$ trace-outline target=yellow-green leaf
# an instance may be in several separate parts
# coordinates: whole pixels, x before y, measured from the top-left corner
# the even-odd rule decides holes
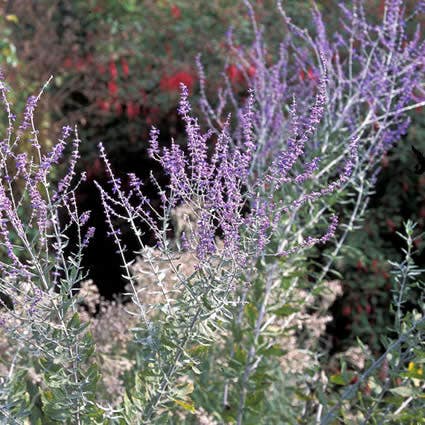
[[[10,22],[12,22],[16,24],[18,24],[19,20],[17,16],[13,14],[9,14],[5,16],[5,19]]]
[[[330,380],[333,384],[340,385],[346,385],[347,383],[346,381],[341,374],[330,375]]]
[[[174,399],[174,402],[185,409],[186,410],[190,411],[191,413],[195,413],[196,410],[194,404],[191,402],[187,402],[182,400]]]

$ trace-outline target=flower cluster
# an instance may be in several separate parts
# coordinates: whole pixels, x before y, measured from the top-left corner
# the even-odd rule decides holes
[[[186,249],[195,252],[200,264],[217,255],[227,260],[232,259],[240,266],[246,265],[248,261],[263,255],[286,255],[303,247],[326,242],[335,232],[337,217],[332,217],[330,226],[326,235],[318,238],[308,237],[298,246],[285,251],[271,252],[267,249],[267,242],[284,214],[318,198],[338,190],[349,178],[355,165],[357,144],[353,141],[349,157],[339,177],[319,191],[302,193],[286,205],[283,200],[275,200],[273,196],[283,190],[284,185],[299,185],[313,178],[319,163],[319,157],[304,165],[302,173],[290,177],[290,173],[299,163],[306,145],[317,128],[326,103],[326,76],[321,82],[314,106],[306,125],[300,126],[296,102],[292,104],[290,120],[291,132],[286,149],[278,153],[267,169],[252,182],[250,172],[257,150],[253,132],[255,115],[254,92],[241,113],[243,142],[235,146],[230,130],[230,116],[219,133],[213,130],[202,132],[197,118],[192,117],[187,88],[183,84],[179,112],[184,123],[188,142],[186,151],[173,141],[170,147],[159,147],[158,132],[154,127],[151,132],[150,156],[159,162],[171,181],[165,191],[161,189],[164,210],[169,210],[182,203],[191,210],[197,218],[196,230],[182,235]],[[127,195],[122,189],[120,180],[114,176],[102,145],[101,153],[110,176],[114,197],[101,189],[101,194],[107,215],[119,216],[118,207],[130,214],[129,222],[137,217],[153,225],[160,244],[161,230],[149,213],[149,201],[142,194],[141,182],[137,181],[134,175],[130,175],[131,191]],[[217,237],[223,241],[222,249],[218,249]],[[115,232],[110,219],[111,232]]]
[[[258,26],[251,4],[246,0],[255,36],[253,44],[244,49],[235,43],[232,31],[228,35],[228,44],[234,59],[242,69],[250,65],[255,66],[256,74],[244,74],[254,92],[257,108],[253,121],[253,130],[256,136],[256,154],[252,170],[264,170],[271,158],[275,158],[285,146],[292,146],[288,135],[292,130],[293,120],[288,119],[287,105],[293,96],[297,98],[300,114],[298,126],[304,129],[306,136],[312,136],[317,129],[314,123],[321,119],[321,124],[317,134],[310,138],[305,154],[311,159],[320,152],[322,167],[335,159],[335,154],[341,155],[347,150],[348,140],[359,139],[359,164],[365,163],[371,171],[375,170],[381,158],[400,137],[406,133],[409,123],[406,111],[413,108],[412,103],[425,100],[422,86],[425,46],[418,27],[412,35],[406,31],[412,16],[408,16],[402,1],[396,0],[386,0],[383,22],[379,25],[369,22],[367,15],[367,2],[358,0],[350,8],[341,2],[342,15],[339,32],[328,34],[322,16],[317,8],[312,11],[315,33],[311,34],[295,25],[279,5],[286,32],[276,53],[271,50],[266,39],[266,31]],[[201,90],[203,94],[201,103],[210,126],[219,128],[224,124],[223,113],[228,105],[237,105],[231,84],[220,92],[217,106],[213,107],[205,96],[205,76],[199,59],[198,62]],[[239,119],[238,130],[234,135],[235,142],[242,143],[244,123],[240,109],[236,114]],[[329,96],[320,86],[326,83]],[[317,93],[323,93],[323,97],[317,97]]]
[[[74,180],[76,163],[79,157],[78,148],[80,142],[77,131],[68,126],[63,127],[57,143],[49,151],[45,151],[38,139],[38,132],[34,124],[34,115],[36,106],[44,89],[36,96],[31,96],[28,100],[22,120],[16,131],[10,108],[6,84],[2,81],[0,85],[1,99],[8,116],[9,123],[6,137],[1,141],[0,152],[0,248],[2,252],[0,259],[0,292],[11,300],[15,308],[14,320],[20,319],[19,311],[23,311],[23,318],[28,316],[37,317],[37,310],[41,300],[46,300],[47,295],[54,289],[60,278],[66,278],[71,288],[78,282],[79,277],[75,275],[71,278],[73,266],[80,267],[82,250],[87,244],[95,231],[91,227],[82,235],[83,228],[89,219],[89,212],[78,214],[75,192],[77,184]],[[68,172],[59,182],[56,190],[52,190],[52,170],[62,161],[68,140],[73,134],[74,138]],[[71,254],[67,251],[68,239],[66,233],[70,228],[77,229],[79,245],[78,251]],[[9,329],[13,333],[13,327]]]
[[[418,11],[409,16],[401,1],[386,0],[383,21],[379,24],[369,22],[366,2],[359,0],[348,6],[341,4],[341,18],[338,32],[330,34],[317,7],[312,10],[313,32],[296,26],[278,3],[285,32],[275,52],[267,37],[267,31],[257,23],[253,6],[245,0],[254,35],[253,44],[242,48],[231,31],[228,32],[228,44],[233,60],[241,70],[253,65],[255,74],[244,73],[244,77],[252,89],[242,96],[246,105],[254,105],[250,129],[255,145],[247,179],[244,183],[251,193],[258,214],[266,227],[266,206],[256,199],[259,176],[263,176],[267,195],[280,198],[274,209],[281,208],[288,214],[283,233],[274,232],[281,253],[290,253],[295,251],[287,246],[288,231],[295,222],[298,228],[292,236],[298,241],[304,232],[313,230],[325,211],[342,209],[325,195],[338,189],[347,189],[345,201],[357,205],[352,209],[345,208],[339,214],[341,223],[346,226],[334,254],[340,249],[349,231],[360,217],[359,212],[364,211],[378,175],[382,158],[407,130],[410,122],[406,112],[424,104],[422,82],[425,69],[425,46],[418,29],[412,33],[409,21]],[[244,150],[246,122],[245,112],[229,78],[214,104],[206,97],[204,68],[199,57],[198,64],[201,95],[201,105],[207,124],[218,133],[228,127],[227,116],[229,110],[235,110],[236,125],[230,134],[231,145]],[[334,170],[347,154],[356,160],[347,162],[336,179]],[[332,263],[327,263],[319,280],[324,278]],[[300,214],[300,207],[308,207],[310,214]],[[313,200],[317,206],[316,211],[311,206]]]

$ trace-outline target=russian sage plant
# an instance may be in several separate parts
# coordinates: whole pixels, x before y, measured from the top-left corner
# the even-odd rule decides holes
[[[301,241],[288,240],[289,246],[284,248],[270,246],[270,240],[283,215],[287,214],[296,204],[307,202],[308,194],[287,204],[275,201],[272,195],[284,185],[300,184],[311,177],[317,165],[309,163],[297,177],[289,177],[288,173],[300,155],[308,133],[299,131],[297,124],[297,112],[293,110],[292,119],[294,128],[289,149],[279,155],[253,185],[248,186],[249,172],[255,148],[252,132],[253,101],[248,103],[244,112],[244,140],[240,147],[232,144],[228,130],[230,123],[226,124],[219,134],[201,131],[197,119],[191,116],[187,88],[183,86],[179,112],[184,122],[188,142],[186,154],[174,141],[170,147],[159,148],[157,129],[151,131],[150,155],[159,162],[170,179],[169,187],[160,190],[162,202],[161,211],[156,210],[142,192],[142,183],[132,173],[128,177],[129,191],[124,190],[122,182],[114,176],[102,144],[99,149],[110,177],[111,192],[99,186],[107,221],[122,258],[131,289],[131,298],[138,308],[141,322],[134,335],[140,345],[140,354],[146,369],[141,371],[150,386],[150,390],[135,411],[131,410],[131,416],[141,415],[139,420],[150,421],[161,405],[185,390],[170,388],[170,382],[188,371],[199,372],[195,346],[212,345],[218,330],[234,318],[235,306],[246,303],[245,297],[261,258],[283,258],[313,244],[326,242],[334,233],[337,223],[337,216],[331,216],[327,232],[318,236],[309,236]],[[164,296],[153,306],[147,306],[143,299],[143,287],[136,288],[131,270],[131,264],[114,222],[118,217],[127,221],[139,239],[140,248],[138,252],[150,266],[150,274],[154,276]],[[179,204],[183,204],[193,218],[191,223],[187,214],[185,229],[173,245],[168,238],[172,211]],[[355,161],[355,142],[340,175],[312,198],[335,192],[349,177]],[[146,222],[157,238],[156,249],[145,247],[139,229]],[[191,254],[195,262],[192,274],[185,275],[178,269],[181,252]],[[168,289],[164,284],[164,261],[174,272],[175,285]],[[214,149],[209,157],[207,141],[215,136]],[[318,123],[318,117],[311,117]]]
[[[341,225],[348,231],[352,229],[365,206],[379,170],[382,157],[407,130],[410,121],[406,112],[424,103],[423,80],[425,48],[418,25],[412,37],[407,34],[407,28],[414,16],[420,12],[420,6],[408,17],[402,1],[385,1],[383,23],[377,24],[367,20],[367,2],[356,0],[349,7],[341,3],[340,31],[330,34],[318,9],[312,10],[313,34],[296,26],[286,14],[278,1],[279,9],[286,32],[276,53],[268,47],[266,30],[258,25],[252,5],[245,0],[251,19],[254,36],[253,46],[243,48],[235,44],[232,32],[227,35],[233,61],[237,61],[255,97],[255,111],[253,115],[253,129],[256,145],[250,176],[253,180],[280,151],[287,149],[288,137],[292,124],[289,107],[294,96],[298,104],[300,127],[311,133],[302,152],[304,159],[322,165],[308,189],[315,190],[335,174],[334,166],[349,152],[351,140],[358,140],[358,165],[345,186],[352,194],[345,202],[352,202],[352,208],[345,208],[347,217]],[[202,64],[198,61],[201,82],[202,106],[210,127],[221,128],[223,120],[223,113],[229,106],[235,110],[238,120],[233,139],[239,145],[243,126],[243,109],[239,108],[230,80],[220,93],[217,105],[213,107],[206,97],[204,75]],[[316,224],[317,218],[330,206],[329,199],[324,198],[322,208],[318,212],[310,211],[304,216],[304,224],[299,231]],[[336,255],[347,236],[345,231],[337,245]],[[323,279],[330,267],[329,263],[318,279]],[[315,119],[320,119],[320,126],[311,126]],[[286,230],[290,228],[292,221],[288,220]],[[317,116],[326,99],[326,105]],[[256,71],[248,73],[249,67]]]
[[[42,152],[34,122],[34,112],[42,92],[29,98],[22,119],[17,121],[8,99],[8,89],[2,75],[0,83],[1,100],[6,112],[7,132],[1,142],[0,165],[0,223],[2,255],[0,259],[0,291],[2,295],[0,312],[1,328],[9,343],[8,351],[1,355],[9,360],[7,376],[2,377],[1,387],[0,418],[7,423],[22,423],[19,419],[30,414],[31,405],[42,403],[44,412],[49,419],[66,423],[89,423],[88,415],[97,416],[99,411],[94,404],[96,393],[97,367],[92,361],[94,346],[90,334],[80,322],[77,311],[76,286],[83,277],[81,266],[83,251],[94,232],[93,228],[84,229],[90,213],[78,213],[75,190],[80,180],[76,175],[75,170],[80,142],[77,131],[68,126],[63,128],[58,141],[49,152]],[[54,188],[51,181],[51,174],[63,155],[67,141],[72,137],[72,151],[67,172]],[[78,245],[75,251],[67,251],[68,231],[77,232]],[[34,382],[41,382],[40,388],[27,388],[23,378],[30,376]],[[38,416],[31,416],[35,422]]]
[[[256,71],[248,76],[251,88],[241,105],[228,84],[214,109],[203,96],[202,103],[210,129],[203,132],[200,121],[192,114],[186,86],[182,86],[179,114],[185,126],[186,148],[172,141],[170,146],[160,146],[158,129],[150,130],[149,156],[160,164],[170,183],[162,188],[152,175],[160,200],[159,207],[143,193],[143,183],[132,173],[122,179],[116,177],[102,143],[98,146],[109,178],[109,188],[96,183],[109,227],[109,236],[115,241],[128,285],[131,303],[123,307],[131,317],[132,342],[125,347],[132,366],[125,374],[125,393],[122,401],[106,404],[98,388],[101,361],[88,328],[92,322],[80,320],[81,304],[76,290],[84,276],[80,261],[94,229],[85,229],[90,213],[78,211],[74,193],[80,180],[75,172],[79,142],[77,131],[64,126],[58,142],[48,153],[41,150],[33,114],[40,95],[29,99],[23,119],[16,129],[3,78],[0,86],[7,117],[7,133],[1,144],[0,224],[2,255],[0,259],[1,324],[9,346],[4,356],[8,367],[0,383],[0,418],[8,423],[84,424],[105,423],[133,424],[170,423],[192,423],[200,409],[221,423],[251,424],[261,422],[281,364],[289,357],[284,344],[291,335],[315,363],[284,375],[282,392],[300,400],[282,400],[289,406],[288,423],[295,423],[301,415],[318,423],[334,419],[336,408],[325,405],[325,380],[319,362],[318,331],[305,326],[308,307],[317,307],[317,322],[325,322],[321,314],[330,304],[316,302],[318,295],[326,297],[333,285],[323,282],[347,235],[364,209],[378,171],[380,158],[409,126],[405,113],[414,105],[424,74],[424,46],[418,30],[410,40],[405,33],[405,11],[400,0],[387,0],[383,22],[375,26],[367,21],[363,1],[357,0],[350,10],[343,6],[342,32],[329,38],[318,10],[313,10],[314,36],[294,25],[279,6],[287,32],[273,64],[251,6],[247,1],[255,37],[252,49],[233,49],[242,66],[254,65]],[[344,230],[321,273],[312,274],[306,248],[333,241],[340,220]],[[51,174],[64,153],[66,140],[74,134],[68,172],[54,185]],[[119,231],[124,222],[138,241],[138,250],[129,252]],[[312,330],[304,340],[293,334],[294,325]],[[142,231],[146,227],[154,235],[156,246],[147,246]],[[75,250],[68,246],[68,232],[77,232],[78,245]],[[228,113],[228,103],[235,109],[234,117]],[[200,65],[202,92],[205,83]]]
[[[407,130],[410,121],[405,112],[423,102],[424,46],[419,27],[410,39],[405,29],[418,9],[408,16],[402,1],[386,1],[383,22],[378,25],[367,20],[366,2],[356,1],[349,7],[341,4],[342,18],[339,33],[329,34],[317,8],[313,9],[314,34],[297,27],[278,5],[286,32],[276,54],[271,50],[267,42],[267,32],[256,23],[254,10],[249,2],[245,2],[251,18],[254,35],[253,45],[243,49],[235,43],[233,33],[229,32],[229,45],[233,53],[232,62],[237,61],[251,87],[254,98],[253,131],[256,142],[248,185],[255,185],[257,177],[285,150],[292,151],[291,138],[293,125],[291,105],[295,96],[300,112],[297,125],[307,133],[300,157],[316,167],[313,177],[301,185],[285,185],[276,192],[271,188],[274,197],[286,201],[299,197],[308,202],[295,202],[287,215],[282,216],[270,243],[282,247],[289,238],[301,238],[310,229],[317,226],[326,211],[338,210],[343,231],[319,267],[319,271],[304,270],[303,279],[299,275],[303,267],[297,264],[295,275],[291,278],[291,261],[302,260],[299,255],[285,261],[283,268],[266,261],[256,267],[255,286],[247,295],[248,307],[241,307],[231,328],[233,333],[229,339],[227,371],[232,364],[238,363],[227,380],[216,382],[215,390],[223,386],[221,414],[230,420],[254,422],[263,416],[259,403],[264,383],[272,379],[266,371],[272,368],[271,362],[266,362],[264,353],[281,355],[279,349],[267,350],[276,339],[275,327],[279,315],[286,317],[285,326],[279,326],[279,332],[285,334],[285,327],[290,327],[299,303],[291,302],[291,295],[302,284],[311,290],[326,290],[325,277],[332,271],[332,263],[343,253],[346,237],[361,220],[380,169],[381,158]],[[243,143],[244,117],[230,80],[219,94],[217,105],[213,106],[205,96],[203,68],[199,59],[202,98],[201,105],[210,126],[220,131],[228,110],[235,110],[237,121],[232,139],[238,147]],[[356,164],[349,178],[340,183],[338,193],[331,197],[321,197],[323,186],[333,178],[338,161],[352,149],[352,140],[356,143]],[[243,410],[247,393],[254,394],[252,403],[256,408]],[[233,401],[229,401],[230,382],[236,382]],[[258,376],[250,386],[248,377],[256,372]],[[303,408],[315,409],[318,405],[306,402]],[[216,361],[225,357],[223,351],[219,349]],[[274,272],[274,291],[269,285]],[[235,340],[241,343],[235,351]],[[319,125],[312,125],[317,119],[321,120]],[[219,377],[216,369],[211,375]],[[293,388],[295,380],[289,384]],[[272,338],[266,341],[271,332]]]

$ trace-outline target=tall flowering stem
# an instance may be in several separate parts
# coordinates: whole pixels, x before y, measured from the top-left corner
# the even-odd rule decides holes
[[[81,265],[83,250],[93,235],[95,229],[87,226],[90,212],[78,213],[75,191],[82,177],[76,176],[75,167],[79,158],[78,149],[80,142],[77,131],[68,126],[63,127],[57,143],[48,151],[43,151],[34,117],[37,104],[48,83],[38,95],[29,98],[20,123],[11,110],[6,83],[2,76],[0,83],[0,95],[7,121],[6,134],[0,143],[0,263],[0,316],[1,330],[14,350],[15,361],[10,372],[10,379],[17,373],[24,384],[29,364],[43,377],[38,396],[43,400],[42,408],[47,418],[79,424],[86,423],[84,417],[91,413],[99,417],[94,404],[95,393],[93,384],[96,380],[96,368],[91,369],[92,377],[86,378],[90,367],[93,342],[78,320],[76,286],[83,277]],[[67,171],[55,187],[52,182],[52,172],[62,159],[67,145],[71,145],[71,157]],[[68,247],[70,229],[77,233],[77,249],[71,252]],[[0,417],[13,417],[17,412],[7,410],[0,412]]]

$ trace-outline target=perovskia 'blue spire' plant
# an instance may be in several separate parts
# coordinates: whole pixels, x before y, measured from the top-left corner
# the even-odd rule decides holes
[[[185,126],[186,149],[173,141],[169,147],[160,146],[158,129],[151,130],[149,155],[161,165],[170,182],[165,188],[157,184],[161,204],[159,209],[143,194],[143,184],[134,173],[121,180],[115,176],[102,143],[98,146],[109,177],[109,188],[97,184],[111,238],[115,241],[128,285],[132,305],[125,307],[133,317],[133,343],[128,347],[136,366],[126,375],[124,401],[113,408],[99,402],[97,390],[99,375],[95,348],[88,326],[79,320],[76,288],[83,277],[80,258],[95,229],[86,227],[90,213],[77,210],[75,191],[79,181],[75,173],[79,141],[77,131],[65,126],[57,144],[47,153],[41,149],[33,115],[40,96],[30,97],[21,124],[16,128],[3,77],[0,88],[7,116],[7,133],[0,146],[0,245],[2,249],[0,287],[2,307],[0,313],[2,328],[10,343],[8,372],[0,382],[0,418],[8,423],[22,424],[27,419],[69,424],[133,424],[176,423],[176,412],[196,412],[200,405],[222,423],[252,424],[267,420],[266,403],[277,362],[286,360],[284,339],[294,326],[300,326],[303,309],[317,294],[311,289],[323,281],[348,232],[360,216],[379,169],[379,159],[409,126],[405,114],[421,91],[424,72],[424,45],[418,30],[410,40],[405,33],[405,12],[401,0],[387,0],[383,22],[374,26],[367,21],[363,1],[358,0],[349,9],[343,6],[342,32],[330,38],[318,10],[313,10],[314,36],[294,25],[279,7],[287,32],[274,63],[266,48],[264,31],[257,25],[251,5],[247,2],[255,37],[252,48],[245,50],[232,48],[242,68],[254,64],[256,75],[246,75],[251,89],[241,107],[229,84],[219,97],[217,109],[201,99],[211,130],[203,131],[189,104],[187,87],[182,86],[179,114]],[[294,400],[281,400],[291,407],[290,417],[305,416],[310,423],[320,423],[322,412],[330,411],[318,395],[325,386],[322,371],[304,369],[301,377],[295,373],[285,374],[285,394],[291,389]],[[310,285],[305,248],[333,241],[340,221],[345,230],[322,273]],[[60,160],[71,134],[75,137],[68,171],[54,189],[50,174]],[[140,244],[136,253],[127,251],[120,233],[119,224],[128,225]],[[155,247],[145,245],[141,229],[147,226],[155,236]],[[77,232],[79,242],[75,252],[68,249],[67,231]],[[319,357],[318,345],[306,344],[302,348]],[[28,384],[29,371],[34,370],[37,384]],[[143,267],[136,268],[134,254],[141,256]],[[173,223],[178,211],[183,211],[181,224]],[[294,387],[305,397],[295,402]],[[168,238],[174,225],[176,239]],[[347,202],[346,211],[341,212],[340,203]],[[236,110],[228,115],[228,103]],[[201,91],[205,83],[201,74]]]
[[[309,229],[316,227],[324,212],[336,208],[339,212],[343,234],[334,242],[335,246],[319,273],[313,274],[310,290],[320,285],[331,270],[332,264],[340,253],[347,235],[361,219],[379,171],[381,158],[407,130],[410,121],[405,112],[423,104],[424,46],[419,27],[410,39],[407,34],[407,23],[418,11],[408,17],[402,1],[385,1],[385,11],[382,24],[372,24],[366,17],[366,2],[354,1],[349,8],[342,3],[341,32],[330,36],[317,8],[313,9],[314,35],[296,26],[286,14],[279,2],[279,10],[287,31],[276,53],[271,52],[266,40],[267,32],[257,24],[253,7],[246,1],[254,34],[253,45],[246,48],[236,47],[231,31],[228,38],[233,63],[237,63],[253,93],[255,101],[252,131],[256,142],[248,185],[255,185],[257,176],[261,175],[271,162],[283,155],[287,165],[294,165],[289,156],[302,157],[314,175],[302,185],[283,185],[276,197],[287,200],[298,196],[302,201],[293,201],[287,215],[283,215],[273,234],[275,245],[285,246],[288,236],[298,240]],[[252,344],[252,337],[256,342],[276,320],[272,311],[279,311],[279,304],[269,300],[290,299],[288,288],[281,292],[282,270],[276,271],[276,264],[256,268],[263,275],[256,291],[246,292],[253,310],[261,313],[256,314],[241,305],[233,329],[237,329],[229,339],[229,365],[238,353],[246,353],[245,367],[237,368],[224,385],[223,406],[234,406],[235,401],[230,402],[230,381],[237,381],[236,412],[227,412],[228,418],[237,418],[237,424],[243,423],[245,402],[248,386],[250,393],[255,392],[255,385],[249,387],[249,375],[268,369],[259,367],[262,357],[258,343]],[[201,104],[210,127],[220,130],[223,125],[226,111],[234,109],[238,120],[232,139],[236,145],[243,145],[244,109],[240,108],[230,79],[220,93],[215,107],[206,99],[204,70],[198,59],[202,95]],[[340,182],[338,195],[330,198],[314,196],[322,191],[323,183],[333,178],[337,164],[349,152],[352,140],[357,142],[357,161],[350,177]],[[290,107],[293,95],[297,99],[299,114],[296,125],[308,135],[301,149],[296,149],[292,136],[294,129],[293,111]],[[277,289],[273,291],[264,276],[270,276],[274,271]],[[233,342],[238,335],[248,335],[236,350]],[[250,315],[257,319],[251,327],[247,325]],[[223,350],[218,350],[217,359],[224,358]],[[297,284],[288,284],[292,291],[296,291]],[[292,269],[287,261],[284,268]],[[285,173],[274,173],[285,178]],[[287,327],[291,325],[291,320],[286,320]],[[287,307],[285,315],[292,310]]]
[[[102,412],[95,404],[98,373],[92,358],[94,346],[91,336],[78,318],[77,307],[76,286],[83,277],[81,263],[84,248],[93,234],[94,229],[86,226],[89,212],[78,213],[75,192],[80,180],[76,175],[75,168],[79,156],[78,149],[80,142],[77,131],[68,126],[63,128],[58,141],[48,152],[43,152],[34,123],[34,113],[42,92],[37,96],[30,97],[20,124],[11,109],[7,94],[8,90],[2,74],[0,80],[0,94],[7,120],[6,135],[0,143],[0,230],[1,235],[0,280],[1,305],[0,312],[1,331],[5,334],[10,344],[8,352],[1,355],[11,360],[8,376],[2,378],[0,385],[0,419],[2,423],[21,424],[24,417],[28,416],[34,403],[39,404],[41,399],[44,412],[48,418],[63,423],[88,424],[88,416],[102,418]],[[72,152],[67,172],[55,189],[51,182],[51,173],[63,156],[65,146],[72,136]],[[29,368],[40,378],[43,385],[35,390],[27,387]],[[70,230],[77,232],[78,244],[75,252],[67,251],[68,237],[65,233]]]
[[[192,117],[184,88],[179,112],[185,124],[187,140],[187,153],[173,142],[169,148],[159,148],[157,131],[152,129],[150,153],[163,167],[170,180],[169,187],[161,189],[162,211],[155,211],[132,175],[130,193],[124,193],[120,182],[114,178],[102,146],[101,151],[112,180],[112,195],[100,188],[107,218],[123,259],[130,282],[134,280],[118,234],[114,230],[114,217],[129,221],[135,232],[139,229],[138,220],[149,224],[157,236],[156,260],[140,240],[140,254],[148,253],[145,259],[163,289],[157,264],[167,258],[178,274],[178,251],[193,253],[195,268],[190,276],[178,275],[180,289],[173,293],[164,291],[164,299],[155,306],[157,320],[167,311],[162,322],[162,332],[167,332],[178,322],[173,341],[180,348],[165,357],[159,342],[152,344],[152,336],[162,339],[157,327],[152,334],[148,313],[142,312],[145,322],[142,343],[148,341],[158,349],[156,356],[149,358],[165,366],[156,373],[159,388],[147,396],[138,408],[142,420],[150,420],[155,409],[174,396],[168,381],[185,372],[185,362],[198,364],[196,358],[185,352],[196,338],[217,328],[209,319],[219,317],[226,348],[213,347],[228,378],[219,380],[213,394],[223,391],[222,408],[231,407],[224,417],[244,423],[248,394],[263,391],[265,385],[252,383],[252,378],[261,370],[262,352],[271,348],[275,339],[261,336],[279,317],[297,309],[290,301],[300,284],[295,266],[302,257],[300,248],[329,241],[335,233],[338,218],[331,216],[327,234],[317,237],[307,236],[326,215],[327,211],[338,208],[338,200],[347,200],[345,188],[357,190],[357,198],[346,225],[347,232],[362,213],[375,178],[380,157],[407,128],[405,113],[411,106],[414,90],[423,75],[424,58],[405,47],[399,50],[394,40],[406,39],[402,25],[404,12],[397,2],[389,1],[382,26],[373,26],[366,21],[362,2],[355,2],[353,15],[345,8],[345,13],[351,20],[347,28],[347,37],[335,35],[335,41],[328,40],[321,17],[317,10],[312,13],[318,35],[314,38],[291,23],[281,8],[290,35],[282,43],[277,63],[269,65],[261,32],[253,19],[255,39],[253,47],[246,55],[237,50],[242,65],[254,64],[256,70],[245,105],[238,109],[238,103],[230,88],[221,94],[216,112],[204,97],[202,102],[212,129],[202,134],[198,120]],[[184,226],[189,229],[173,247],[166,237],[171,221],[171,210],[182,204],[193,219]],[[223,115],[227,97],[237,109],[238,128],[233,132],[230,115]],[[275,258],[298,254],[284,262],[284,286]],[[312,78],[308,84],[297,78],[302,70],[309,68]],[[416,34],[410,46],[423,52],[423,45]],[[142,306],[137,289],[133,286],[133,299]],[[337,254],[345,237],[345,232],[331,258]],[[189,282],[195,279],[198,298]],[[322,280],[330,266],[329,262],[317,283]],[[210,155],[208,147],[209,139],[214,146]],[[290,313],[285,327],[291,327]],[[177,320],[165,320],[168,314]],[[252,18],[252,7],[246,2]],[[201,68],[201,89],[204,84]],[[327,195],[335,194],[331,202]],[[355,40],[362,48],[355,48]]]
[[[214,338],[213,330],[232,319],[235,305],[246,302],[240,299],[242,288],[250,285],[247,275],[255,275],[258,261],[265,257],[285,257],[309,246],[327,242],[334,234],[338,221],[336,216],[330,216],[328,229],[323,235],[306,237],[303,241],[291,241],[285,250],[276,250],[268,243],[281,218],[294,207],[337,191],[350,176],[356,160],[356,143],[352,142],[352,149],[340,175],[319,191],[306,194],[287,203],[275,201],[267,188],[271,185],[276,193],[283,185],[301,184],[310,178],[317,166],[315,162],[307,164],[304,172],[292,178],[287,175],[297,160],[310,134],[298,129],[296,106],[293,106],[293,145],[290,151],[281,153],[251,187],[248,187],[249,173],[255,149],[252,128],[253,96],[244,111],[244,142],[239,146],[233,145],[229,132],[229,121],[216,137],[212,154],[208,156],[207,141],[214,136],[212,132],[202,133],[197,119],[191,115],[187,89],[183,85],[179,113],[184,122],[188,145],[186,154],[174,141],[169,148],[159,148],[157,129],[151,131],[150,155],[159,162],[170,179],[169,187],[160,190],[163,211],[157,211],[143,194],[142,185],[133,174],[128,176],[130,190],[126,192],[121,181],[115,177],[102,144],[100,151],[110,178],[111,192],[99,186],[107,221],[121,256],[132,291],[130,296],[139,308],[141,324],[135,331],[136,340],[141,344],[140,350],[146,354],[141,360],[150,371],[141,369],[141,374],[149,381],[151,391],[129,415],[149,422],[160,407],[178,394],[169,384],[188,370],[197,370],[197,358],[189,354],[196,344],[210,344]],[[149,265],[147,272],[155,277],[163,293],[163,299],[155,306],[145,305],[141,296],[143,288],[136,288],[131,270],[131,262],[114,223],[116,218],[127,221],[137,236],[140,244],[140,254]],[[171,222],[171,211],[179,204],[184,205],[195,219],[192,223],[186,223],[188,229],[174,247],[167,238]],[[139,229],[146,222],[157,237],[157,247],[154,251],[143,243]],[[185,276],[178,271],[179,259],[183,252],[191,254],[195,265],[193,273]],[[160,264],[166,261],[176,275],[176,283],[171,290],[165,288]],[[171,347],[164,351],[163,340],[173,341]],[[324,83],[318,96],[324,104]],[[321,121],[312,113],[312,122],[316,125]]]
[[[235,46],[231,31],[228,36],[233,60],[237,61],[255,97],[255,111],[253,115],[253,133],[256,140],[254,157],[250,175],[253,180],[279,152],[292,149],[290,136],[292,122],[290,106],[294,95],[298,103],[299,125],[310,137],[301,153],[307,162],[315,163],[320,159],[321,168],[312,181],[320,186],[324,180],[333,176],[335,165],[347,154],[351,140],[358,140],[358,166],[350,181],[351,190],[356,181],[354,196],[360,196],[357,209],[362,209],[371,187],[367,181],[376,179],[381,158],[407,130],[410,121],[405,112],[424,103],[423,80],[425,46],[418,27],[410,40],[405,30],[412,16],[406,17],[405,7],[401,1],[386,1],[382,24],[373,24],[366,19],[365,1],[354,1],[351,8],[341,3],[341,31],[330,35],[317,8],[313,10],[314,36],[296,26],[278,4],[287,31],[275,55],[266,44],[267,32],[258,26],[252,6],[246,1],[254,33],[253,45],[245,49]],[[202,67],[199,61],[202,98],[201,102],[210,127],[221,128],[223,121],[223,113],[227,105],[235,107],[238,125],[233,138],[239,144],[244,124],[243,109],[239,108],[230,81],[220,94],[217,108],[212,107],[205,95],[205,82]],[[316,96],[324,82],[322,76],[326,76],[326,108],[323,97]],[[311,125],[316,119],[322,120],[318,129]],[[255,69],[255,73],[247,73],[250,66]],[[306,219],[314,225],[309,213]]]

